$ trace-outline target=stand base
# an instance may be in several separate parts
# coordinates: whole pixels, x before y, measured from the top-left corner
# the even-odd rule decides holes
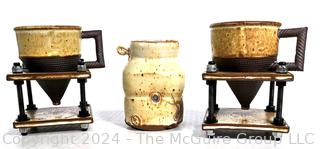
[[[285,122],[285,126],[278,126],[271,123],[273,123],[273,119],[277,113],[273,112],[266,112],[262,109],[256,109],[242,110],[238,108],[220,108],[220,110],[215,112],[215,116],[218,121],[219,122],[213,123],[206,123],[206,119],[208,111],[206,112],[205,119],[202,125],[202,129],[207,132],[207,136],[210,137],[214,137],[215,135],[215,130],[220,131],[226,130],[227,131],[232,131],[237,132],[240,130],[256,131],[265,132],[272,132],[272,134],[277,134],[273,136],[278,140],[277,137],[282,136],[278,134],[281,133],[288,133],[289,131],[289,127]]]
[[[23,121],[14,121],[13,123],[13,127],[18,129],[23,132],[20,134],[25,135],[29,132],[25,131],[31,128],[47,126],[65,125],[74,124],[80,124],[81,128],[81,130],[87,130],[88,128],[88,124],[93,123],[93,119],[91,110],[91,106],[87,106],[87,109],[90,115],[86,117],[78,117],[78,116],[80,109],[78,106],[74,106],[70,107],[56,107],[44,108],[40,108],[36,110],[27,110],[25,111],[28,116],[31,120]]]

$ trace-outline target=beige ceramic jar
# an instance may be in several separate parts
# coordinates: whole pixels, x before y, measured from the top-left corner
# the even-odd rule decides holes
[[[129,60],[123,72],[123,86],[125,94],[125,122],[130,126],[137,129],[146,130],[161,130],[175,127],[182,122],[183,116],[183,108],[182,95],[184,87],[184,80],[185,78],[184,73],[178,64],[177,59],[179,47],[179,43],[176,41],[166,40],[168,41],[132,41],[129,49],[118,47],[117,52],[122,55],[129,54]]]

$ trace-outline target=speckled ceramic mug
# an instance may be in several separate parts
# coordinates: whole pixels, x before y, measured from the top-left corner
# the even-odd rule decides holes
[[[22,60],[24,64],[30,71],[39,72],[65,71],[69,71],[76,70],[78,62],[81,56],[81,38],[95,38],[96,48],[97,61],[93,62],[86,62],[87,68],[99,68],[104,67],[103,49],[102,42],[102,34],[100,30],[90,31],[81,31],[81,27],[77,26],[65,26],[52,25],[48,26],[20,26],[15,28],[16,35],[18,46],[20,59]]]
[[[274,62],[277,61],[279,38],[293,37],[297,37],[297,44],[296,49],[295,62],[286,63],[288,70],[299,71],[303,71],[304,61],[304,57],[307,33],[307,28],[279,29],[282,23],[267,21],[237,21],[235,22],[229,22],[215,23],[211,25],[211,39],[213,59],[216,63],[219,70],[222,71],[247,72],[255,72],[270,71]],[[263,82],[261,81],[229,81],[227,82],[238,99],[243,109],[249,109],[251,102],[255,96]]]
[[[118,53],[122,55],[129,55],[129,60],[123,72],[123,87],[125,94],[125,122],[130,126],[137,129],[146,130],[161,130],[175,127],[182,122],[183,116],[183,108],[182,95],[184,87],[184,80],[185,78],[184,73],[178,64],[177,59],[179,47],[178,41],[166,40],[164,41],[132,41],[130,47],[131,48],[118,47]]]
[[[105,66],[104,62],[102,40],[102,33],[100,30],[90,31],[81,31],[81,27],[77,26],[62,26],[53,25],[49,26],[20,26],[15,28],[16,35],[18,46],[19,52],[19,56],[22,61],[24,66],[31,72],[53,72],[76,71],[81,55],[81,39],[88,38],[92,38],[95,40],[96,48],[96,52],[97,60],[93,61],[85,62],[87,68],[101,68]],[[51,99],[54,105],[59,105],[60,101],[63,96],[66,89],[69,83],[70,79],[61,79],[57,80],[36,80],[39,84],[48,95]]]

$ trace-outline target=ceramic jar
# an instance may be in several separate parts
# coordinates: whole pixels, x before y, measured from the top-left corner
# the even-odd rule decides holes
[[[177,41],[168,40],[164,41],[132,41],[129,49],[119,46],[117,50],[120,55],[129,55],[129,60],[123,72],[123,87],[125,94],[124,110],[125,114],[125,122],[130,126],[137,129],[146,130],[161,130],[176,127],[183,119],[183,109],[182,92],[183,94],[185,75],[181,68],[177,63],[177,59],[179,48],[179,44]]]
[[[277,62],[279,38],[292,37],[297,37],[297,41],[295,62],[287,63],[288,70],[303,70],[304,57],[307,32],[307,28],[279,29],[282,23],[267,21],[238,21],[236,22],[228,22],[216,23],[211,25],[211,39],[213,59],[216,63],[219,70],[222,71],[245,72],[261,72],[272,71],[272,66],[276,60]],[[238,99],[243,109],[249,109],[251,102],[255,96],[263,82],[261,81],[229,81],[227,82]]]
[[[60,26],[54,25],[52,26],[20,26],[15,28],[15,29],[19,52],[19,56],[22,61],[24,66],[31,72],[56,72],[77,71],[77,66],[80,60],[81,56],[81,39],[88,38],[94,38],[96,46],[95,49],[97,60],[93,61],[84,62],[87,68],[102,68],[105,66],[104,62],[102,40],[102,33],[100,30],[90,31],[81,31],[81,27],[77,26]],[[62,97],[69,83],[70,79],[58,79],[54,80],[36,80],[44,91],[45,91],[52,101],[54,105],[59,105]]]

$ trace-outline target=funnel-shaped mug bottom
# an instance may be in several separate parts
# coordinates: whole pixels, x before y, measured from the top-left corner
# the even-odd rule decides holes
[[[70,79],[61,79],[57,80],[37,80],[37,81],[41,87],[46,93],[50,98],[52,101],[53,105],[60,105],[61,101],[62,98],[67,88],[70,81]]]
[[[275,60],[276,62],[276,56],[270,56],[272,57],[252,58],[227,58],[215,57],[214,60],[216,62],[217,66],[220,71],[239,72],[264,72],[269,71],[270,67]],[[230,87],[241,105],[242,109],[249,109],[251,101],[253,100],[260,88],[263,82],[264,81],[227,81]]]
[[[261,86],[263,82],[264,81],[227,81],[228,84],[241,105],[241,108],[244,109],[248,109],[250,108],[250,104],[255,97]]]

